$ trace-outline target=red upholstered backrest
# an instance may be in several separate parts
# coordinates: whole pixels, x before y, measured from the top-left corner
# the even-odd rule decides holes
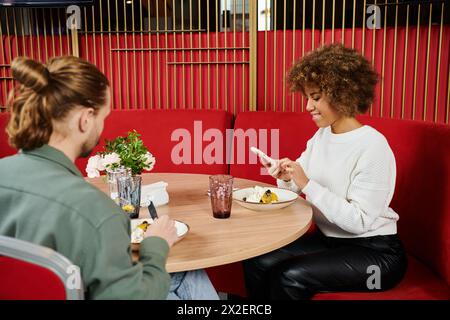
[[[35,264],[0,255],[0,300],[66,300],[66,293],[64,284],[58,276],[50,270]]]
[[[93,152],[100,151],[104,143],[104,138],[113,139],[120,135],[126,135],[128,131],[135,129],[140,133],[145,144],[149,150],[156,158],[156,164],[152,172],[169,172],[202,173],[208,174],[227,173],[229,168],[223,155],[221,163],[206,164],[202,156],[204,149],[212,142],[203,140],[203,134],[209,129],[217,129],[223,137],[222,143],[225,147],[225,131],[232,128],[232,115],[224,111],[194,110],[126,110],[122,111],[112,111],[106,121],[100,144]],[[183,140],[189,142],[191,154],[189,163],[175,164],[171,156],[173,148]],[[190,142],[185,138],[170,139],[176,129],[178,133],[189,134]],[[78,159],[77,165],[84,175],[87,159]]]
[[[385,135],[396,157],[397,171],[397,180],[395,193],[391,206],[400,216],[398,230],[407,250],[442,276],[450,285],[450,196],[450,126],[421,122],[360,117],[362,123],[371,125]],[[292,113],[256,112],[238,113],[235,123],[235,130],[239,128],[246,130],[252,128],[279,129],[279,157],[297,158],[305,148],[307,140],[314,134],[317,128],[308,114]],[[261,176],[259,164],[230,164],[230,171],[232,175],[271,183],[276,183],[270,176]]]
[[[145,144],[156,158],[156,165],[153,172],[177,172],[213,174],[220,173],[228,173],[228,167],[224,153],[222,161],[206,165],[203,153],[207,145],[216,140],[203,136],[208,129],[216,129],[221,132],[223,139],[222,143],[225,149],[226,143],[226,130],[232,128],[232,115],[226,111],[205,110],[125,110],[123,111],[112,111],[110,115],[106,120],[104,130],[99,145],[93,152],[100,151],[104,145],[104,139],[112,139],[120,135],[126,135],[128,131],[135,129],[140,133]],[[184,137],[171,140],[172,133],[177,129],[181,129],[180,133],[189,133],[191,150],[190,163],[175,164],[172,160],[171,154],[173,148],[181,141],[187,141]],[[5,129],[9,118],[9,113],[0,113],[0,158],[15,154],[17,151],[8,145]],[[82,173],[85,174],[87,159],[79,159],[76,163]]]
[[[9,120],[9,113],[0,113],[0,158],[1,158],[15,154],[17,151],[8,144],[8,138],[6,132],[6,127]]]
[[[271,144],[272,136],[278,134],[272,129],[279,130],[279,157],[287,157],[295,160],[306,147],[306,143],[313,135],[317,129],[310,116],[304,113],[280,112],[242,112],[237,115],[234,128],[236,134],[240,128],[247,132],[253,129],[267,129],[267,139],[264,134],[258,134],[258,147],[261,148],[262,144],[267,140],[267,155],[277,157],[274,153],[276,146]],[[233,176],[261,181],[269,183],[276,183],[274,179],[267,175],[261,175],[260,169],[261,165],[258,163],[249,163],[249,139],[245,139],[245,148],[241,149],[245,151],[245,164],[239,164],[234,156],[234,162],[230,166],[230,172]],[[237,152],[237,142],[233,146],[235,156]]]
[[[398,224],[398,231],[408,251],[443,277],[450,285],[450,144],[450,126],[426,122],[360,117],[362,123],[370,125],[385,135],[396,157],[397,171],[396,189],[391,206],[400,216]]]

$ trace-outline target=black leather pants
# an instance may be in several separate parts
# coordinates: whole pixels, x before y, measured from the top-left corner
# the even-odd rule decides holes
[[[400,282],[406,270],[407,260],[402,244],[397,235],[379,236],[360,238],[334,238],[324,236],[319,230],[314,233],[305,235],[294,242],[282,248],[258,257],[244,261],[244,269],[247,291],[250,299],[273,299],[278,300],[297,299],[310,299],[315,293],[324,292],[345,292],[355,291],[362,292],[386,290],[391,288]]]

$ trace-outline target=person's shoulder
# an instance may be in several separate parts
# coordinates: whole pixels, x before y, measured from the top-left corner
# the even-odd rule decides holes
[[[322,135],[325,134],[326,131],[330,129],[330,127],[319,127],[316,131],[314,135],[314,136],[318,135]]]
[[[24,158],[21,153],[17,153],[17,154],[1,158],[0,161],[0,171],[1,169],[6,170],[8,170],[8,168],[15,167],[19,165],[18,162],[23,161]]]
[[[319,127],[314,134],[310,139],[311,142],[317,140],[321,139],[326,136],[327,132],[328,129],[329,131],[329,127]]]
[[[44,161],[36,157],[31,157],[20,153],[16,155],[0,159],[0,186],[9,190],[14,193],[30,195],[36,201],[42,201],[53,207],[58,208],[57,211],[71,214],[72,218],[79,219],[97,228],[109,219],[113,219],[118,214],[123,215],[122,211],[109,196],[88,182],[82,177],[69,172],[66,168],[48,161]]]
[[[27,154],[20,151],[13,155],[5,157],[0,159],[0,172],[10,173],[12,175],[17,175],[18,172],[25,174],[29,172],[39,172],[46,171],[60,170],[60,166],[54,166],[52,162],[45,159]]]
[[[44,165],[36,159],[27,156],[20,152],[17,154],[5,157],[0,159],[0,181],[20,181],[21,178],[29,177],[32,172],[41,172],[47,169],[45,165]]]
[[[386,157],[393,158],[394,154],[392,150],[386,137],[380,132],[374,128],[366,125],[364,128],[365,129],[364,136],[364,141],[360,142],[365,152],[369,157],[380,158],[386,159]]]
[[[104,222],[119,214],[123,215],[122,211],[110,197],[80,177],[74,176],[67,179],[66,184],[67,186],[62,196],[66,204],[75,211],[83,218],[87,220],[96,228],[100,227]]]
[[[385,136],[380,132],[374,128],[368,125],[365,125],[364,128],[365,129],[364,134],[365,140],[367,140],[367,146],[380,147],[386,147],[390,146]]]

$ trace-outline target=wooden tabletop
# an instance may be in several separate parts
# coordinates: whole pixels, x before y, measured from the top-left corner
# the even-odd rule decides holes
[[[233,201],[230,219],[213,219],[210,200],[206,193],[209,187],[209,175],[168,173],[148,173],[141,176],[143,185],[165,180],[168,184],[167,190],[170,198],[169,204],[157,208],[158,215],[168,215],[172,218],[182,221],[189,225],[190,229],[188,234],[171,248],[166,267],[168,272],[174,272],[200,269],[240,261],[266,253],[286,245],[302,236],[309,228],[312,218],[312,210],[309,204],[300,197],[294,204],[282,209],[262,212],[248,210]],[[268,185],[257,181],[234,178],[234,188],[241,188]],[[104,192],[108,192],[108,188],[103,178],[86,179]],[[142,208],[140,218],[148,217],[147,209]]]

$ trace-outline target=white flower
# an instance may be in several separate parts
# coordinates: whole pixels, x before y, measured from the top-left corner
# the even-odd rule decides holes
[[[100,172],[98,170],[94,169],[91,170],[87,169],[86,168],[87,176],[90,178],[95,178],[100,176]]]
[[[101,162],[103,169],[98,168],[100,169],[98,170],[104,170],[110,166],[114,164],[120,164],[121,158],[120,160],[120,156],[116,153],[114,152],[110,154],[106,154],[103,158]]]
[[[98,155],[96,155],[89,158],[88,163],[86,168],[86,172],[87,172],[89,178],[99,177],[100,175],[98,167],[99,166],[99,162],[101,162],[101,157]]]
[[[96,155],[89,158],[86,170],[87,173],[89,178],[99,177],[100,175],[100,171],[104,171],[108,167],[114,164],[120,164],[121,159],[117,153],[110,153],[112,154],[107,154],[104,156]]]
[[[154,156],[150,153],[148,152],[144,155],[145,159],[145,163],[144,161],[145,167],[145,168],[147,171],[151,171],[153,168],[155,164],[156,160]]]

